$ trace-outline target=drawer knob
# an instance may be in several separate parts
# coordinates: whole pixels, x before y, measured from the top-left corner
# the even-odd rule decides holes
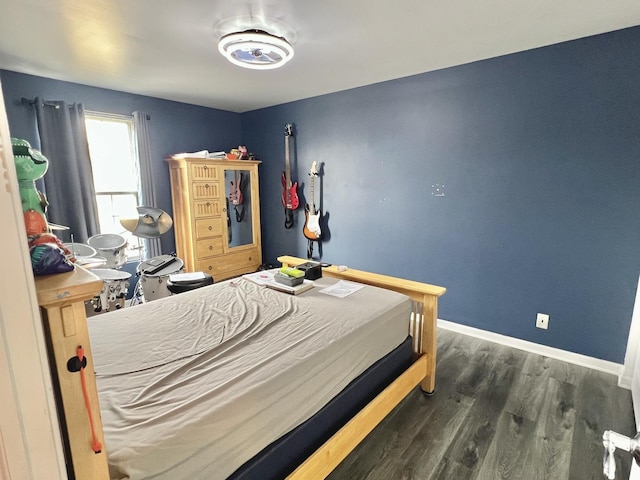
[[[212,266],[208,266],[208,270],[211,271],[212,270]]]
[[[206,170],[209,168],[205,165],[204,167],[203,165],[203,169]]]
[[[210,244],[209,249],[210,251],[214,249],[213,248]]]
[[[211,224],[208,228],[209,231],[212,231],[212,227]]]
[[[207,207],[211,206],[211,204],[212,203],[208,202],[206,204]]]
[[[211,187],[207,184],[205,184],[205,188],[208,189]]]

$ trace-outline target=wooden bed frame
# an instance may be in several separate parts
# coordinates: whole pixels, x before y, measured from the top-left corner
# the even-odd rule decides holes
[[[99,407],[97,388],[92,363],[91,345],[86,320],[84,302],[99,293],[103,282],[91,272],[78,267],[73,272],[36,278],[36,287],[48,346],[54,386],[63,433],[69,477],[77,479],[109,480],[108,467]],[[433,393],[435,389],[436,343],[436,324],[439,298],[447,290],[443,287],[351,269],[341,271],[335,266],[323,268],[323,276],[363,283],[403,293],[411,298],[414,304],[410,327],[413,343],[414,363],[358,413],[322,446],[296,469],[288,478],[294,480],[325,478],[391,411],[410,392],[419,384],[425,393]],[[67,363],[77,357],[77,346],[83,346],[87,362],[84,372],[88,400],[84,396],[79,372],[70,372]],[[94,435],[104,446],[99,453],[94,453],[88,410],[92,413]],[[285,266],[295,266],[307,261],[296,257],[282,256],[277,259]]]

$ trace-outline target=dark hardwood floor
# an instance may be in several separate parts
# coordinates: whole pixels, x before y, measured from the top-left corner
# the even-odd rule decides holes
[[[438,330],[437,393],[428,398],[415,389],[328,478],[332,480],[458,479],[471,480],[523,479],[574,480],[603,479],[602,466],[603,456],[602,433],[609,429],[631,436],[636,435],[630,392],[616,386],[618,377],[448,331]],[[629,479],[631,456],[620,452],[616,455],[618,479]]]

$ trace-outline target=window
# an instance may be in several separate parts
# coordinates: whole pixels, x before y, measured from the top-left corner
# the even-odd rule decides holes
[[[85,119],[98,211],[100,233],[111,233],[123,236],[129,242],[126,253],[128,260],[135,260],[140,258],[139,240],[123,228],[118,219],[138,217],[136,207],[139,203],[140,180],[138,160],[133,122],[131,117],[111,115],[93,112],[86,112]]]

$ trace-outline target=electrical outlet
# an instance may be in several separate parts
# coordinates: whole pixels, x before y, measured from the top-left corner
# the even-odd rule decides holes
[[[544,329],[548,329],[549,318],[549,314],[537,313],[536,322],[536,327],[539,328]]]
[[[433,185],[432,186],[432,196],[444,197],[445,195],[445,185],[443,184],[435,184]]]

